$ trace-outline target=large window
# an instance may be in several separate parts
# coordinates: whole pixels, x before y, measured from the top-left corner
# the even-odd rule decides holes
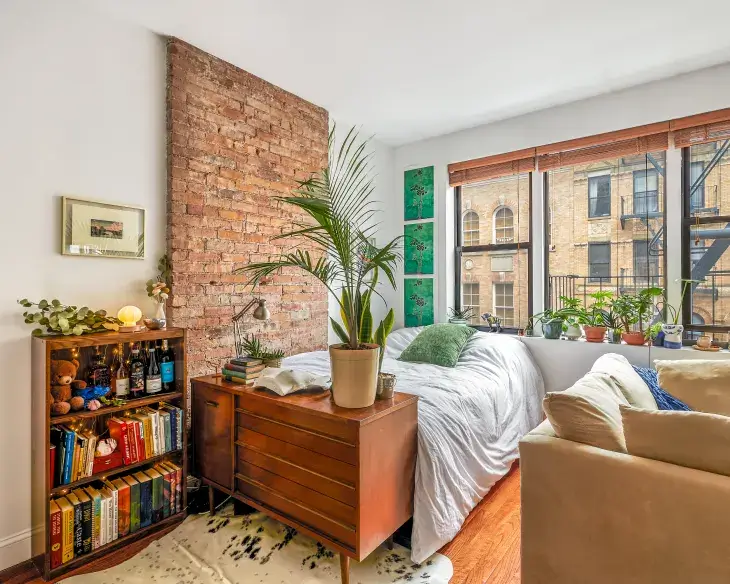
[[[609,279],[611,275],[611,248],[610,243],[590,243],[588,248],[589,276],[589,281],[594,282],[600,282],[604,279]]]
[[[560,296],[577,297],[586,305],[590,305],[592,292],[610,291],[615,295],[634,294],[650,285],[664,286],[664,204],[666,155],[664,151],[656,151],[646,155],[633,155],[610,159],[593,159],[585,163],[548,169],[545,174],[546,206],[550,213],[549,241],[546,245],[546,307],[557,308],[561,307]]]
[[[516,327],[515,326],[514,283],[495,283],[493,295],[494,300],[493,311],[495,315],[500,319],[503,327],[512,328]]]
[[[478,315],[474,324],[484,324],[482,315],[490,314],[501,319],[503,327],[508,331],[526,327],[531,310],[530,295],[530,173],[525,173],[462,185],[455,189],[457,198],[456,219],[457,223],[456,284],[455,297],[462,307],[473,306]],[[475,223],[472,214],[476,215],[479,221],[477,229],[484,233],[491,233],[491,243],[482,245],[478,237],[474,237]]]
[[[684,168],[683,195],[684,206],[683,259],[683,278],[691,280],[683,308],[683,316],[687,339],[696,338],[699,333],[704,332],[723,342],[730,339],[730,140],[694,145],[683,150]]]
[[[609,173],[604,175],[592,176],[588,177],[588,214],[589,218],[603,217],[610,216],[611,212],[611,177]]]

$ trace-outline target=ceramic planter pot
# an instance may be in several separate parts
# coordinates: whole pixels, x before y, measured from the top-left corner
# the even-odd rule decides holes
[[[336,405],[346,408],[362,408],[371,406],[375,400],[378,374],[379,344],[365,344],[364,348],[355,350],[347,348],[347,345],[338,344],[329,346],[332,383],[332,396]]]
[[[559,339],[562,333],[563,321],[562,319],[553,319],[542,324],[543,334],[544,338],[549,339]]]
[[[672,349],[682,349],[682,334],[684,329],[683,325],[675,324],[662,324],[662,330],[664,333],[664,347]]]
[[[640,332],[624,332],[622,335],[622,339],[629,345],[633,345],[638,346],[644,345],[646,341],[644,333]]]
[[[580,339],[582,335],[582,332],[578,324],[569,323],[567,326],[567,330],[565,331],[565,335],[568,340],[574,341]]]
[[[587,342],[593,342],[602,343],[606,334],[607,328],[602,326],[584,326],[584,330]]]
[[[449,317],[448,322],[452,324],[458,324],[465,325],[469,322],[465,319],[454,318],[450,318]]]
[[[379,400],[393,399],[394,390],[396,385],[396,377],[394,374],[384,373],[380,373],[378,377],[377,392],[376,398]]]

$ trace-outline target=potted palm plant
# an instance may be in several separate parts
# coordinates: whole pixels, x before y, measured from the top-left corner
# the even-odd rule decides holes
[[[608,313],[607,309],[613,296],[612,292],[608,291],[597,291],[590,294],[589,296],[593,301],[590,307],[584,309],[582,317],[583,328],[587,342],[603,342],[607,329]]]
[[[335,128],[329,135],[329,165],[297,186],[291,196],[274,198],[289,205],[306,218],[294,221],[294,229],[271,239],[294,239],[298,248],[269,261],[252,263],[234,272],[250,275],[249,283],[255,286],[270,275],[284,268],[297,268],[311,275],[323,284],[340,305],[343,323],[340,343],[329,346],[333,399],[338,406],[350,408],[366,407],[373,404],[376,393],[380,347],[372,339],[372,320],[365,322],[363,296],[370,298],[377,284],[377,278],[372,278],[376,270],[383,273],[392,287],[396,287],[395,270],[401,257],[398,251],[400,236],[379,247],[371,243],[377,228],[374,216],[377,211],[372,196],[374,188],[366,139],[361,141],[355,128],[350,130],[340,147],[335,146]],[[303,240],[321,252],[315,255],[300,247]]]

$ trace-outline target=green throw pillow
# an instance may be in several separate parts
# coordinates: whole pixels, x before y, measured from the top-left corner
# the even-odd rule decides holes
[[[399,360],[408,362],[425,363],[447,367],[454,367],[458,362],[460,355],[469,339],[477,330],[466,325],[442,323],[428,326],[421,332],[415,338],[400,355]]]

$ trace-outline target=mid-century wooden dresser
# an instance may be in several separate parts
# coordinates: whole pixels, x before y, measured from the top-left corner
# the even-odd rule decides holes
[[[417,448],[417,396],[397,392],[392,400],[377,401],[369,408],[347,409],[336,406],[328,392],[316,394],[295,394],[281,398],[271,392],[227,382],[218,375],[192,379],[192,415],[195,474],[211,487],[211,509],[213,513],[213,488],[221,491],[299,530],[340,553],[343,583],[349,582],[349,558],[364,559],[412,516],[415,467]]]

